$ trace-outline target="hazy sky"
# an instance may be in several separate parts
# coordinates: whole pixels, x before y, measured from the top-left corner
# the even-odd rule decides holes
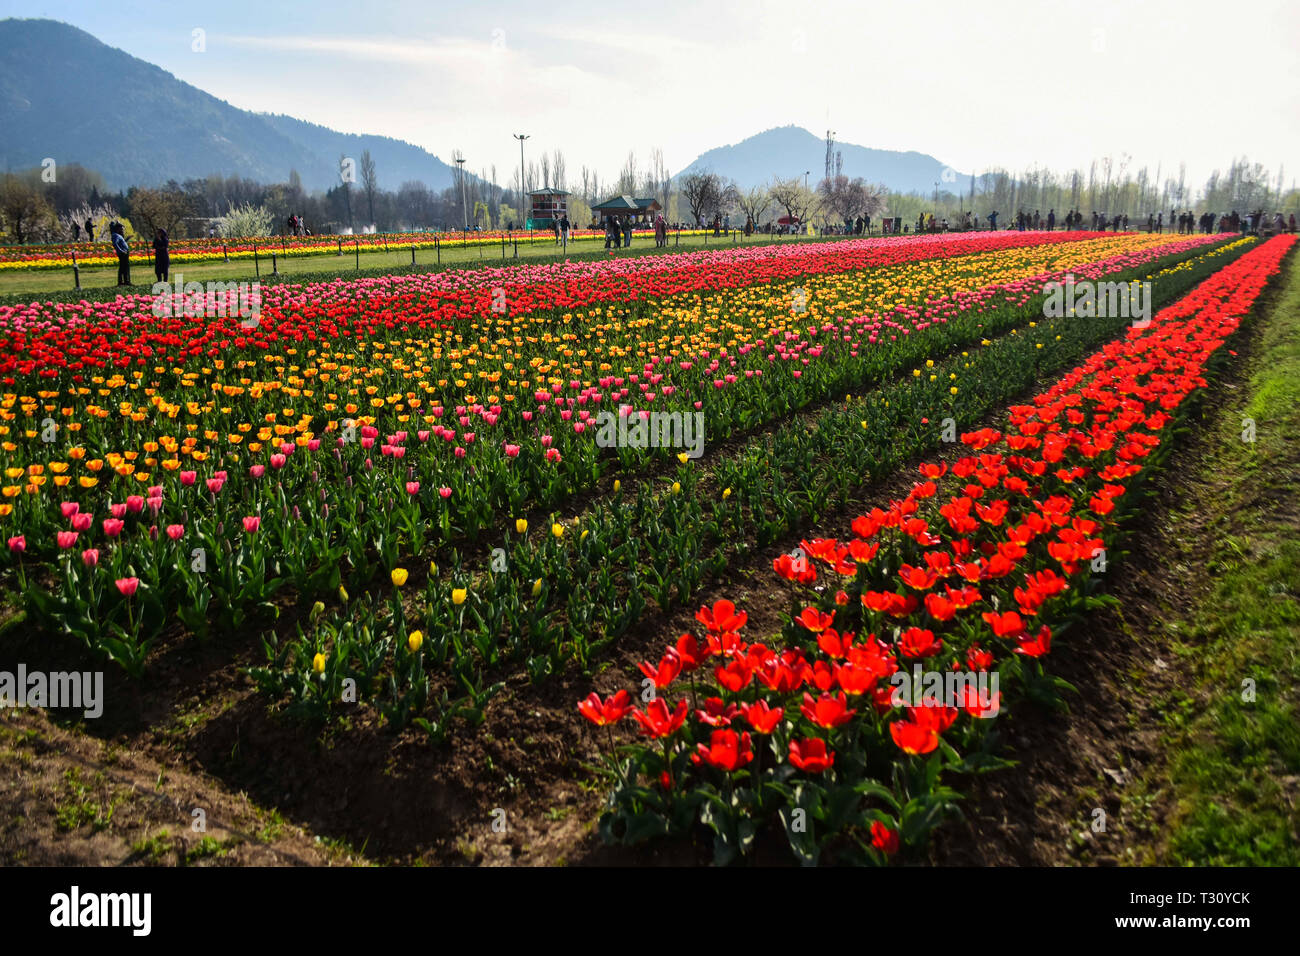
[[[445,160],[459,147],[475,171],[496,164],[502,182],[519,163],[515,132],[528,133],[527,155],[562,148],[571,178],[584,163],[613,179],[631,149],[643,168],[653,146],[662,147],[669,169],[678,170],[707,148],[732,143],[767,128],[792,123],[860,145],[927,152],[965,173],[1000,164],[1020,171],[1036,164],[1062,170],[1107,154],[1131,154],[1131,169],[1163,161],[1166,174],[1183,158],[1196,188],[1210,170],[1242,155],[1300,178],[1300,0],[1126,0],[811,2],[700,0],[667,3],[499,2],[221,0],[217,2],[0,2],[0,15],[62,19],[243,109],[284,113],[346,131],[389,135],[421,145]],[[206,51],[193,52],[193,30],[205,30]]]

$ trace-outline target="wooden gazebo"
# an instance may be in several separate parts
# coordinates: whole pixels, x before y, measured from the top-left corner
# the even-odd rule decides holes
[[[527,224],[528,228],[550,229],[567,215],[567,197],[571,193],[552,187],[546,187],[529,193],[530,201],[530,211]]]
[[[653,213],[660,211],[662,207],[654,197],[637,198],[627,195],[619,195],[591,207],[593,215],[600,219],[606,218],[631,219],[639,221],[648,221]]]

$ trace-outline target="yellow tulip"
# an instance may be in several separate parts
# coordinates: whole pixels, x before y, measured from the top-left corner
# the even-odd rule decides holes
[[[553,523],[551,529],[553,536],[558,539],[562,537],[564,533],[564,528],[562,524],[558,523]]]
[[[516,519],[515,525],[517,533],[521,535],[526,533],[528,526],[527,520],[523,518]]]
[[[542,591],[543,581],[541,578],[535,579],[532,589],[532,597],[537,598]]]
[[[732,493],[732,488],[728,487],[723,490],[722,497],[724,501],[729,498]]]
[[[391,573],[391,579],[393,584],[399,588],[403,586],[407,581],[409,574],[405,569],[399,568],[395,568]]]
[[[346,603],[349,599],[348,593],[344,587],[340,586],[338,590],[338,594],[341,602]]]
[[[313,671],[317,674],[323,674],[327,658],[324,653],[316,653],[313,659],[312,665]]]
[[[462,588],[458,588],[452,590],[452,603],[459,606],[464,603],[467,597],[467,589]]]
[[[418,652],[422,646],[423,636],[421,631],[417,630],[410,633],[407,642],[409,650],[413,653]]]

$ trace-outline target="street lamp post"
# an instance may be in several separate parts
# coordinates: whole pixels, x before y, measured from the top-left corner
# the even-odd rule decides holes
[[[808,176],[810,175],[810,171],[805,171],[805,190],[809,189],[808,188]]]
[[[458,165],[461,184],[463,221],[463,231],[467,233],[467,212],[466,203],[465,184],[463,170],[463,165],[466,160],[462,157],[458,157],[455,161]]]
[[[525,134],[511,134],[520,142],[521,170],[520,186],[521,184],[520,198],[521,228],[527,221],[527,216],[524,206],[524,196],[526,188],[525,182],[524,159],[524,140],[531,137]]]

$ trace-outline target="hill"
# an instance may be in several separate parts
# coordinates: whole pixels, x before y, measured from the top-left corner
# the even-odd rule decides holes
[[[419,179],[436,190],[452,185],[455,170],[422,148],[390,137],[346,134],[286,116],[261,114],[239,109],[153,65],[103,43],[85,31],[51,20],[0,20],[0,160],[9,170],[38,166],[46,156],[62,164],[77,163],[100,172],[111,190],[217,174],[243,176],[263,182],[283,182],[295,168],[308,191],[337,185],[339,155],[358,158],[366,148],[372,153],[381,188],[395,189],[405,180]]]
[[[707,169],[736,181],[743,189],[767,183],[775,176],[783,178],[802,177],[805,170],[811,171],[808,184],[813,185],[823,177],[825,160],[825,141],[804,129],[791,125],[761,132],[733,145],[717,147],[701,154],[677,176],[697,170]],[[934,156],[914,151],[894,151],[836,142],[835,149],[843,154],[843,174],[851,178],[861,177],[873,183],[881,183],[898,192],[930,193],[939,182],[940,188],[953,192],[969,190],[971,177],[952,170]]]

